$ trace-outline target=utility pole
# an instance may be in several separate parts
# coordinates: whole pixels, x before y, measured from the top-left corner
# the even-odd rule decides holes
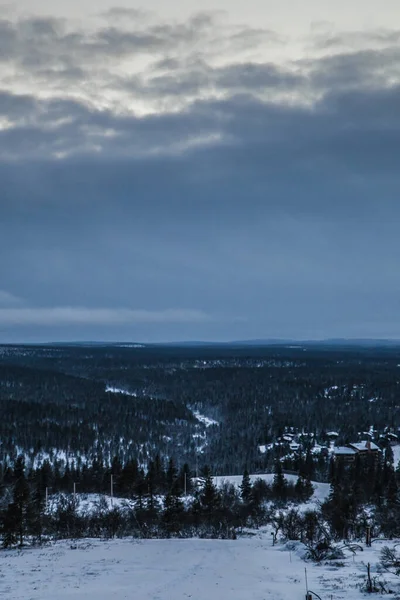
[[[74,503],[75,505],[76,497],[76,487],[77,483],[75,482],[73,482],[73,493]]]
[[[111,474],[111,506],[113,506],[113,474]]]
[[[48,504],[48,487],[46,487],[45,492],[45,506],[47,512]]]

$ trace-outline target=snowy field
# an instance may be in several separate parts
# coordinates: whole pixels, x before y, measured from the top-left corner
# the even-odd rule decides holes
[[[41,549],[0,552],[0,597],[9,600],[87,600],[132,599],[145,600],[182,600],[190,598],[196,600],[305,600],[305,566],[308,574],[309,589],[319,594],[322,600],[357,600],[365,597],[360,588],[366,577],[366,564],[370,561],[374,575],[379,557],[379,551],[383,544],[374,544],[353,556],[348,552],[344,561],[345,566],[338,567],[334,564],[317,566],[303,561],[300,557],[302,545],[298,544],[291,552],[285,544],[272,545],[270,532],[266,529],[255,533],[254,537],[228,541],[216,540],[118,540],[114,541],[82,540],[75,543],[59,542]],[[392,598],[400,597],[400,578],[383,575],[384,579],[395,593]]]
[[[371,549],[365,547],[354,554],[345,549],[345,558],[340,561],[318,565],[303,560],[305,549],[301,542],[272,544],[271,528],[266,527],[259,530],[248,530],[248,537],[240,537],[236,540],[137,540],[129,539],[109,541],[87,540],[56,542],[42,548],[7,551],[0,551],[0,597],[9,600],[82,600],[91,599],[185,600],[301,600],[305,598],[305,567],[308,575],[309,589],[318,594],[322,600],[359,600],[366,597],[361,588],[366,579],[367,563],[371,564],[372,575],[385,582],[385,587],[393,590],[392,599],[400,599],[400,578],[379,571],[379,557],[382,546],[396,543],[374,542]],[[325,499],[329,491],[329,484],[315,483],[314,497],[306,504],[299,506],[300,510],[312,508]],[[100,497],[90,495],[81,502],[83,509],[90,509]],[[242,477],[214,478],[220,486],[225,480],[239,487]],[[274,475],[262,475],[263,480],[271,481]],[[114,504],[119,505],[124,502],[114,498]],[[286,475],[289,480],[297,478]]]

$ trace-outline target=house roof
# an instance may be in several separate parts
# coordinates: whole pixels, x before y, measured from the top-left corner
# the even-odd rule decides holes
[[[334,448],[334,454],[337,455],[354,455],[358,452],[353,448],[344,446],[339,446]]]
[[[373,441],[369,442],[365,440],[362,441],[357,443],[352,443],[348,445],[360,452],[365,451],[371,450],[374,451],[379,451],[380,449]]]

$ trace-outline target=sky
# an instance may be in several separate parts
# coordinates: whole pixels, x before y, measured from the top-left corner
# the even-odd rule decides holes
[[[127,2],[123,0],[17,0],[0,5],[0,343],[83,340],[155,342],[189,340],[225,341],[243,339],[400,338],[400,3],[396,0],[369,1],[287,0],[204,0]]]

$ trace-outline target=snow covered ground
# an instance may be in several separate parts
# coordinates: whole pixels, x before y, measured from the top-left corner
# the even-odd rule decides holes
[[[385,583],[385,587],[394,591],[393,599],[400,598],[400,578],[379,571],[379,555],[382,547],[396,542],[374,542],[371,549],[364,546],[354,554],[345,549],[345,559],[317,565],[304,560],[305,548],[300,542],[272,544],[271,528],[265,527],[258,530],[246,530],[248,535],[234,540],[203,540],[199,539],[181,540],[84,540],[55,542],[42,548],[7,551],[0,551],[0,597],[9,600],[84,600],[91,598],[98,600],[114,599],[165,600],[225,600],[305,600],[305,567],[307,571],[309,589],[318,594],[322,600],[360,600],[366,596],[361,589],[366,580],[367,564],[371,563],[371,573]],[[311,508],[320,501],[324,500],[329,492],[329,484],[315,483],[315,494],[309,503],[301,505],[300,509]],[[94,495],[81,498],[81,508],[90,509],[101,498]],[[243,478],[237,477],[214,478],[220,486],[225,480],[238,486]],[[251,475],[252,480],[261,477],[269,482],[274,475]],[[121,505],[125,502],[114,498],[114,504]],[[296,480],[295,476],[285,475],[288,480]]]
[[[208,600],[305,600],[305,566],[307,570],[309,588],[321,596],[322,600],[357,600],[365,597],[360,589],[366,577],[366,564],[371,563],[372,575],[376,575],[379,553],[382,543],[376,543],[353,556],[348,552],[342,567],[334,564],[318,566],[302,561],[300,545],[290,551],[287,544],[272,545],[270,532],[266,529],[255,532],[253,537],[227,541],[217,540],[117,540],[113,541],[83,540],[76,542],[57,542],[45,548],[0,552],[0,597],[9,600],[107,600],[111,599],[166,600],[180,599]],[[385,575],[381,577],[396,594],[400,594],[400,579]]]
[[[213,425],[219,425],[219,423],[213,419],[201,414],[199,411],[193,411],[193,414],[198,421],[202,423],[207,427],[209,427]]]
[[[104,392],[108,393],[119,394],[137,397],[137,393],[128,391],[128,390],[116,387],[107,385]]]

